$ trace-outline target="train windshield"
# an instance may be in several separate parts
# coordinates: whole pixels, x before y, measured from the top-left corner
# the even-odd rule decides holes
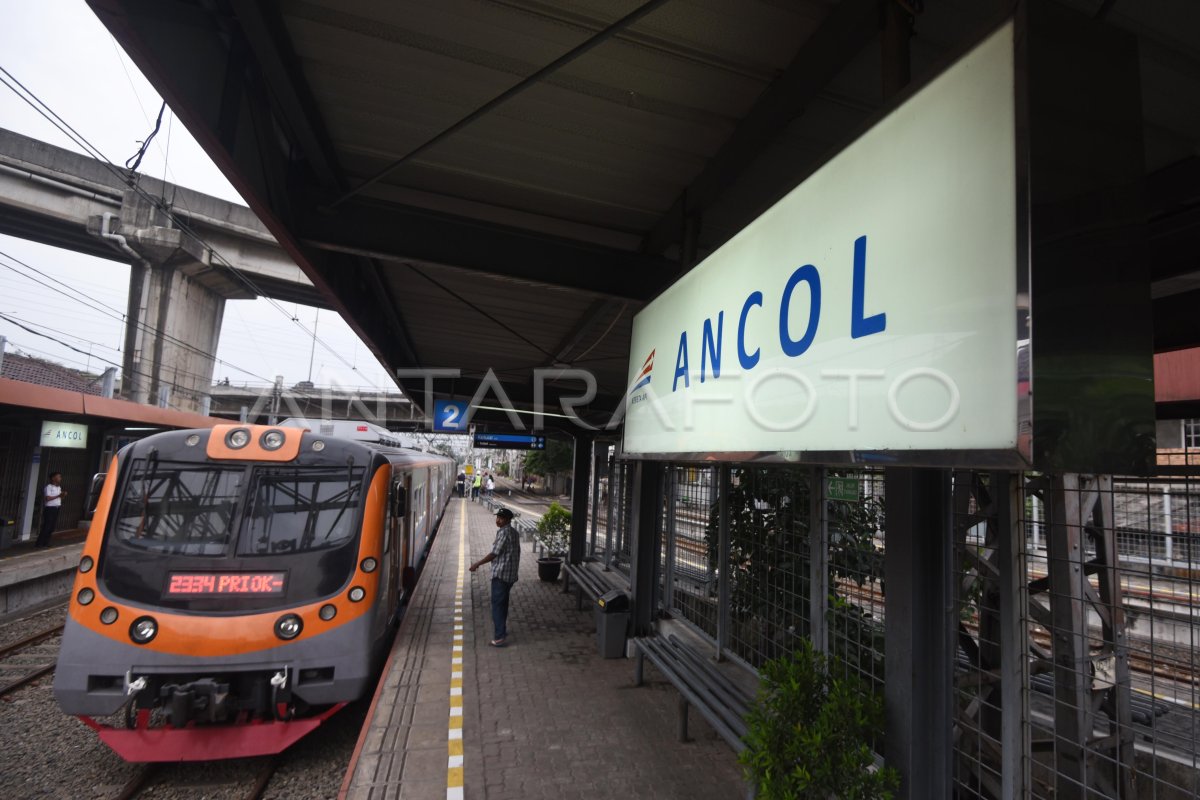
[[[244,466],[220,466],[168,462],[143,458],[133,461],[115,519],[115,532],[118,540],[135,547],[191,555],[223,555],[228,547],[234,515],[245,474]]]
[[[239,547],[239,555],[251,555],[306,551],[336,547],[352,539],[357,530],[358,508],[363,489],[364,467],[349,467],[296,468],[284,467],[260,468],[256,470]]]

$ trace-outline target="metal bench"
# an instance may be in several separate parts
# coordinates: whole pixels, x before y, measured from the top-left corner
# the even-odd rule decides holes
[[[723,672],[708,658],[673,635],[633,637],[637,655],[635,666],[635,685],[643,685],[644,660],[648,659],[680,692],[678,727],[678,741],[687,741],[688,714],[689,706],[695,706],[723,739],[739,754],[746,748],[743,739],[747,731],[745,718],[754,697],[752,692]]]
[[[615,588],[596,572],[586,567],[586,562],[574,565],[564,562],[563,571],[565,575],[563,593],[568,593],[571,589],[571,584],[574,580],[577,598],[577,610],[583,610],[583,596],[585,592],[594,603],[602,596]]]

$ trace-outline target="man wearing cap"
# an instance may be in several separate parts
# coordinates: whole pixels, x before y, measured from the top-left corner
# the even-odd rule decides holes
[[[490,644],[495,647],[505,647],[507,636],[507,621],[510,591],[518,578],[520,554],[519,536],[510,523],[513,517],[513,512],[506,508],[501,508],[496,512],[495,523],[498,528],[491,552],[476,562],[470,565],[469,570],[474,573],[482,564],[492,563],[491,586],[491,602],[494,631],[494,637]]]

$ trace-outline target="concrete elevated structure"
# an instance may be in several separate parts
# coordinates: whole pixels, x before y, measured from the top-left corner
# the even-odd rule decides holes
[[[272,419],[279,420],[290,417],[301,417],[309,419],[343,419],[366,420],[386,427],[414,429],[422,425],[424,420],[407,397],[399,392],[374,389],[365,390],[360,387],[318,386],[306,381],[284,387],[281,381],[274,385],[233,385],[223,382],[210,387],[211,402],[209,413],[216,416],[261,424],[271,424]]]
[[[328,303],[249,208],[139,174],[6,130],[0,130],[0,233],[131,264],[125,339],[122,394],[135,402],[154,403],[169,392],[171,404],[187,410],[201,410],[211,378],[225,300],[264,296],[326,308]]]

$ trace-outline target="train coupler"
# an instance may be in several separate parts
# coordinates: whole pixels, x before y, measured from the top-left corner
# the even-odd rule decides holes
[[[159,694],[159,699],[164,710],[168,724],[177,728],[185,726],[188,722],[211,723],[223,721],[229,717],[230,709],[230,698],[229,685],[206,678],[183,684],[168,684],[161,687]]]

